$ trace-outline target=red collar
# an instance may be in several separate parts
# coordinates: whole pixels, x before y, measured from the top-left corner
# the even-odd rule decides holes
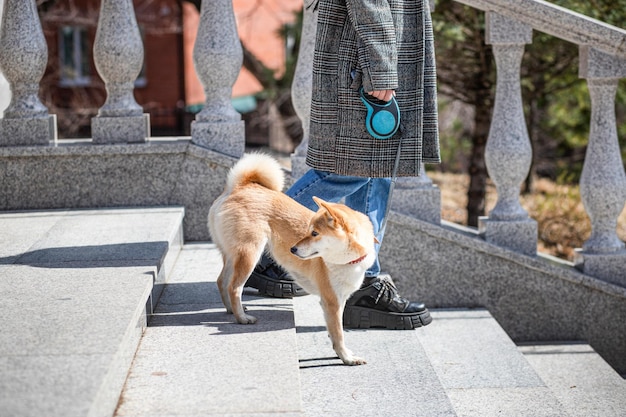
[[[367,256],[367,254],[366,254],[362,256],[348,263],[348,264],[352,265],[357,264],[364,260]]]

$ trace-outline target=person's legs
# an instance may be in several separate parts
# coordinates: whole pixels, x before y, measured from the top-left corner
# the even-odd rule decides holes
[[[322,171],[313,170],[309,170],[288,189],[285,193],[299,203],[312,210],[317,211],[318,207],[313,200],[314,196],[330,202],[339,202],[345,197],[349,196],[362,189],[370,182],[370,178],[339,175]]]
[[[367,328],[372,327],[380,327],[390,329],[411,329],[429,324],[432,320],[429,312],[423,303],[409,301],[400,296],[391,278],[387,273],[382,275],[378,255],[374,264],[368,270],[362,287],[354,293],[346,303],[343,319],[345,327]],[[390,178],[371,178],[365,185],[345,198],[345,204],[354,209],[366,214],[374,226],[374,232],[379,242],[376,246],[377,256],[384,237],[383,223],[387,210],[391,182]]]
[[[345,197],[345,204],[351,208],[367,215],[372,223],[375,235],[380,242],[375,245],[377,254],[378,254],[384,236],[380,232],[386,211],[391,180],[388,178],[371,178],[367,183],[355,192]],[[378,276],[381,270],[379,261],[377,256],[374,264],[366,272],[366,277],[374,277]]]

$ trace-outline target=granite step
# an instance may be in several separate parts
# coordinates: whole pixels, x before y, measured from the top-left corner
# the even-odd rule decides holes
[[[564,407],[520,352],[516,346],[487,310],[442,310],[433,312],[433,323],[415,333],[437,375],[458,416],[474,416],[478,417],[503,416],[563,417],[568,415]]]
[[[309,417],[326,416],[340,417],[409,416],[447,417],[456,415],[443,387],[419,340],[419,335],[424,329],[411,331],[373,330],[345,330],[345,339],[347,347],[367,361],[367,365],[350,367],[346,366],[336,357],[326,331],[323,314],[316,296],[294,298],[295,318],[297,334],[302,396],[304,415]]]
[[[140,344],[117,410],[116,416],[260,416],[278,415],[288,417],[301,415],[296,337],[291,299],[258,298],[255,290],[244,291],[244,304],[249,312],[258,318],[257,324],[244,326],[235,323],[232,315],[226,313],[219,296],[215,281],[221,269],[221,257],[213,244],[185,244]]]
[[[546,344],[520,346],[519,349],[533,368],[564,406],[570,417],[623,417],[626,413],[626,381],[595,352],[592,347],[585,343],[544,343]]]
[[[254,290],[245,291],[244,302],[250,312],[259,318],[258,324],[247,326],[235,324],[231,315],[226,314],[218,295],[215,280],[221,268],[221,259],[214,245],[206,242],[184,245],[139,347],[119,403],[116,416],[223,416],[380,416],[384,415],[441,417],[454,416],[577,416],[576,405],[556,390],[550,380],[528,360],[529,354],[514,344],[487,310],[433,310],[433,324],[413,331],[346,330],[346,344],[357,354],[369,360],[367,366],[345,367],[334,353],[326,332],[322,313],[316,296],[297,297],[291,300],[256,297]],[[584,388],[593,392],[596,383],[602,385],[598,378]],[[605,396],[619,395],[619,391],[611,391]],[[601,374],[612,370],[598,369]]]
[[[0,213],[0,317],[2,321],[0,341],[0,415],[16,417],[29,416],[109,416],[113,413],[146,322],[146,311],[152,308],[151,298],[158,295],[158,283],[164,281],[173,264],[182,243],[183,208],[155,208],[151,209],[69,210]]]

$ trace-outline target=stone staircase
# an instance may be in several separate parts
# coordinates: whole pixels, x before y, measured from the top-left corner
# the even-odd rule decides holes
[[[146,319],[180,250],[182,239],[181,227],[184,211],[183,208],[129,209],[0,213],[0,417],[34,416],[41,417],[65,416],[111,416],[114,412],[138,344],[146,324]]]
[[[354,330],[346,332],[347,346],[369,361],[364,367],[346,367],[335,357],[326,334],[321,312],[314,295],[288,300],[257,297],[251,289],[244,297],[245,306],[259,318],[257,325],[236,325],[221,304],[215,283],[222,262],[212,243],[182,243],[183,208],[158,208],[7,213],[0,214],[0,286],[3,297],[0,306],[0,416],[309,416],[626,416],[626,382],[585,343],[516,346],[486,309],[435,310],[433,324],[415,331]]]

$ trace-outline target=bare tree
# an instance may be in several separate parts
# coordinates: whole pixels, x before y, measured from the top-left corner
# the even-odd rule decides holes
[[[468,171],[470,178],[467,207],[468,217],[468,225],[476,227],[478,223],[478,217],[485,214],[486,183],[488,176],[484,155],[489,130],[494,97],[495,74],[493,56],[491,48],[485,44],[484,17],[482,12],[460,4],[452,0],[440,0],[434,13],[435,25],[435,38],[437,53],[437,67],[440,90],[443,94],[474,107],[473,130],[469,131],[471,146]]]

